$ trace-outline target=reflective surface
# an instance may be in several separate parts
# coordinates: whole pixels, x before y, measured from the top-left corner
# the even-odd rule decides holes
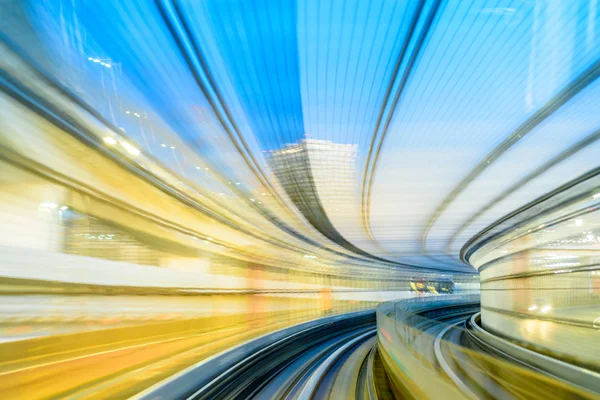
[[[599,367],[596,345],[599,322],[598,228],[600,130],[600,5],[598,0],[549,1],[487,0],[257,0],[155,1],[1,0],[0,13],[0,346],[14,350],[0,352],[0,383],[11,397],[126,397],[231,345],[281,327],[327,314],[373,307],[381,301],[479,289],[481,280],[482,328],[534,350],[587,368]],[[73,374],[72,381],[57,378]]]
[[[597,210],[600,203],[600,182],[597,177],[591,177],[563,190],[551,197],[542,199],[521,212],[492,227],[478,238],[465,250],[465,257],[480,270],[482,297],[482,321],[485,328],[503,336],[524,342],[529,346],[550,355],[594,368],[600,363],[600,358],[595,350],[600,326],[600,274],[597,258],[600,242],[598,238],[599,215]]]

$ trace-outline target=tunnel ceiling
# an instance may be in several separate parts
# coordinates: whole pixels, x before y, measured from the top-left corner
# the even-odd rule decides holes
[[[451,271],[471,271],[458,257],[461,248],[471,237],[510,212],[597,166],[600,152],[598,99],[600,95],[600,6],[595,1],[464,1],[306,0],[290,1],[158,0],[154,2],[74,1],[72,7],[62,7],[63,1],[43,2],[30,0],[25,15],[11,15],[12,21],[27,22],[29,31],[9,32],[15,24],[5,24],[3,35],[13,38],[11,44],[111,124],[151,161],[163,167],[212,200],[221,213],[250,221],[257,230],[277,232],[307,246],[326,249],[341,256],[394,266],[433,267]]]

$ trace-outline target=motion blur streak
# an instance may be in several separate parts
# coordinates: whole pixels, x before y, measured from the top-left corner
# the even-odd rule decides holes
[[[600,0],[201,0],[0,0],[0,398],[59,398],[240,398],[317,399],[456,398],[591,398],[600,395],[600,355],[596,348],[600,321],[600,177]]]

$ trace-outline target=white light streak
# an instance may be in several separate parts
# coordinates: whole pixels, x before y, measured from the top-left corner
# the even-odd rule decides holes
[[[129,143],[125,141],[121,141],[120,143],[131,155],[135,156],[139,156],[140,152],[141,153],[139,149],[135,148],[134,146]]]

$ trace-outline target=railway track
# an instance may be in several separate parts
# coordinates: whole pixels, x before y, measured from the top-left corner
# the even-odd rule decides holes
[[[266,337],[262,344],[249,343],[198,365],[194,368],[135,397],[148,400],[180,398],[191,399],[283,399],[290,400],[335,399],[385,400],[394,398],[377,353],[375,312],[367,312],[329,318],[315,324],[287,329],[272,337]]]

